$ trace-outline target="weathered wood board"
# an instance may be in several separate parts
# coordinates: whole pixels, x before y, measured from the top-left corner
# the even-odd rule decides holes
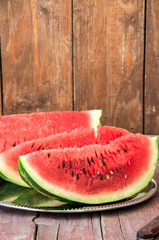
[[[35,222],[38,226],[38,230],[37,239],[40,240],[45,240],[49,239],[49,237],[52,239],[69,240],[70,239],[74,240],[79,239],[83,240],[88,239],[88,240],[97,239],[102,239],[102,234],[100,228],[100,214],[90,214],[85,213],[81,214],[40,214],[39,218],[35,219]]]
[[[21,239],[25,240],[36,239],[34,238],[36,231],[36,226],[33,222],[33,220],[36,216],[36,212],[29,212],[17,210],[12,209],[8,208],[1,207],[0,210],[0,239],[3,240],[12,240]]]
[[[154,134],[158,135],[159,133],[159,1],[155,1],[147,0],[147,4],[146,23],[146,32],[145,61],[145,114],[145,133],[148,134]]]
[[[144,38],[144,12],[145,8],[143,0],[136,1],[94,0],[90,0],[84,1],[80,0],[78,1],[73,1],[73,46],[74,56],[74,103],[75,109],[81,109],[102,108],[104,113],[102,121],[104,124],[113,125],[126,128],[134,132],[143,132],[143,60]]]
[[[136,0],[132,1],[118,0],[93,0],[79,1],[71,0],[66,1],[58,0],[21,0],[0,0],[0,31],[1,53],[2,65],[1,63],[2,77],[0,87],[0,114],[8,114],[38,111],[65,110],[79,110],[101,108],[103,111],[102,123],[125,128],[133,132],[143,132],[147,134],[159,134],[159,111],[158,107],[159,99],[158,69],[159,33],[158,28],[159,22],[158,18],[159,6],[158,1],[144,0]]]
[[[1,53],[1,36],[0,39],[0,115],[4,114],[3,113],[3,94],[2,91],[3,93],[2,84],[2,68]]]
[[[71,0],[65,1],[60,0],[56,1],[52,0],[45,1],[33,0],[29,1],[27,0],[7,1],[0,0],[0,13],[3,23],[1,27],[2,66],[3,70],[3,113],[5,114],[20,113],[38,111],[65,110],[72,110],[72,33],[71,10]]]

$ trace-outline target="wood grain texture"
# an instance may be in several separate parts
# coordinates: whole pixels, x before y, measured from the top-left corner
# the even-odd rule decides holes
[[[34,222],[38,227],[37,237],[36,240],[46,240],[50,239],[54,240],[58,239],[59,223],[59,216],[55,214],[56,215],[46,214],[40,214],[40,217],[36,218],[34,221]]]
[[[121,0],[117,1],[113,0],[90,0],[84,1],[81,0],[77,1],[73,1],[73,46],[74,52],[73,56],[74,62],[74,103],[75,109],[82,109],[103,108],[103,117],[102,124],[114,125],[119,127],[123,127],[134,132],[143,132],[143,57],[144,35],[144,0],[139,0],[127,1]]]
[[[146,27],[146,56],[145,61],[146,65],[145,72],[145,133],[148,134],[159,134],[159,16],[159,1],[155,1],[147,0],[147,6]]]
[[[4,95],[3,104],[4,114],[22,113],[27,112],[57,110],[72,110],[72,33],[71,10],[71,0],[65,1],[60,0],[56,1],[52,0],[18,0],[14,1],[8,0],[4,1],[0,0],[0,13],[2,16],[1,38],[2,52],[3,76],[3,89]]]
[[[19,240],[17,239],[29,240],[34,239],[35,231],[35,225],[32,221],[32,220],[36,215],[36,213],[23,211],[0,207],[0,239],[3,240]]]
[[[125,212],[124,209],[119,210],[119,217],[123,234],[125,240],[126,239],[132,240],[136,239],[136,235],[138,230],[149,222],[159,214],[159,192],[157,191],[156,195],[151,199],[141,204],[139,204],[133,207],[127,208]],[[159,164],[158,166],[154,177],[158,185],[159,183]]]
[[[109,211],[101,213],[101,227],[103,234],[103,240],[122,240],[124,239],[121,226],[120,227],[120,223],[118,215],[118,211]]]
[[[98,239],[98,240],[102,239],[102,236],[100,224],[100,218],[99,214],[88,214],[85,213],[81,214],[64,214],[66,215],[58,214],[40,214],[39,218],[35,219],[35,222],[38,226],[37,240],[46,240],[50,239],[55,240],[57,239],[62,240],[78,240],[76,239],[86,240],[84,239],[91,240]]]
[[[2,91],[3,91],[2,86],[2,68],[1,53],[1,35],[0,38],[0,115],[2,115],[3,103],[3,98],[2,100],[3,96]],[[1,21],[1,16],[0,18],[0,23]],[[1,25],[0,28],[1,30]]]

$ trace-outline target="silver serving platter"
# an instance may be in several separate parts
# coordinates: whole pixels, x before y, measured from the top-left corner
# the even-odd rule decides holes
[[[29,188],[22,187],[5,181],[0,181],[0,206],[24,210],[34,211],[41,212],[64,213],[91,212],[102,211],[116,209],[131,206],[136,204],[141,203],[153,197],[157,190],[157,185],[156,180],[152,179],[148,186],[141,191],[134,195],[126,199],[116,202],[109,203],[105,204],[95,205],[84,205],[76,203],[71,203],[61,202],[55,199],[46,197],[40,194],[34,190]]]

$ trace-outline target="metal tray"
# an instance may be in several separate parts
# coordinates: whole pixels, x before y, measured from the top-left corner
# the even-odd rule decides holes
[[[76,203],[71,203],[61,202],[55,199],[49,198],[42,195],[32,189],[28,188],[21,187],[17,185],[4,181],[0,181],[0,206],[8,207],[17,209],[33,211],[42,212],[64,213],[87,212],[92,212],[108,210],[121,208],[134,205],[145,201],[151,198],[156,193],[157,189],[157,185],[156,180],[152,179],[148,186],[144,189],[136,194],[126,199],[116,202],[104,204],[96,205],[84,205]]]

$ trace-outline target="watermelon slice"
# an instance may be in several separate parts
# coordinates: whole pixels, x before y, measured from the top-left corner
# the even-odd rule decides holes
[[[97,140],[95,137],[95,133],[94,129],[79,129],[73,130],[69,133],[63,133],[49,136],[45,138],[36,139],[22,143],[17,146],[13,148],[13,147],[4,152],[0,154],[0,176],[4,179],[12,182],[19,185],[27,186],[25,182],[21,178],[19,174],[18,167],[18,160],[19,156],[30,153],[35,151],[53,149],[61,147],[61,148],[70,147],[83,147],[83,146],[97,143],[106,144],[115,139],[123,135],[130,134],[129,132],[124,129],[106,126],[102,127],[99,125],[97,129]]]
[[[110,142],[115,140],[116,139],[122,137],[120,136],[124,136],[130,134],[130,132],[125,129],[121,128],[119,128],[112,126],[104,126],[98,125],[97,128],[97,134],[96,143],[104,145],[109,144]]]
[[[131,196],[146,187],[152,178],[156,168],[158,157],[158,137],[150,138],[141,134],[129,134],[116,140],[105,146],[99,145],[91,145],[80,148],[71,148],[48,150],[32,153],[25,155],[19,157],[19,171],[23,179],[36,190],[45,195],[52,196],[56,195],[61,198],[77,202],[91,204],[99,204],[107,202],[117,201]]]
[[[27,154],[36,151],[52,149],[59,148],[71,147],[78,146],[76,147],[81,147],[85,145],[95,144],[95,136],[94,129],[80,129],[82,128],[73,130],[69,133],[62,133],[54,135],[51,135],[45,138],[35,139],[34,140],[25,142],[0,154],[0,176],[4,179],[12,182],[19,185],[28,187],[28,186],[21,178],[19,174],[18,167],[18,159],[20,155]]]
[[[81,127],[88,128],[95,128],[100,122],[101,110],[88,110],[84,111],[74,111],[52,112],[46,112],[27,114],[8,115],[0,117],[0,153],[23,142],[32,140],[63,132],[69,132],[74,129]]]

